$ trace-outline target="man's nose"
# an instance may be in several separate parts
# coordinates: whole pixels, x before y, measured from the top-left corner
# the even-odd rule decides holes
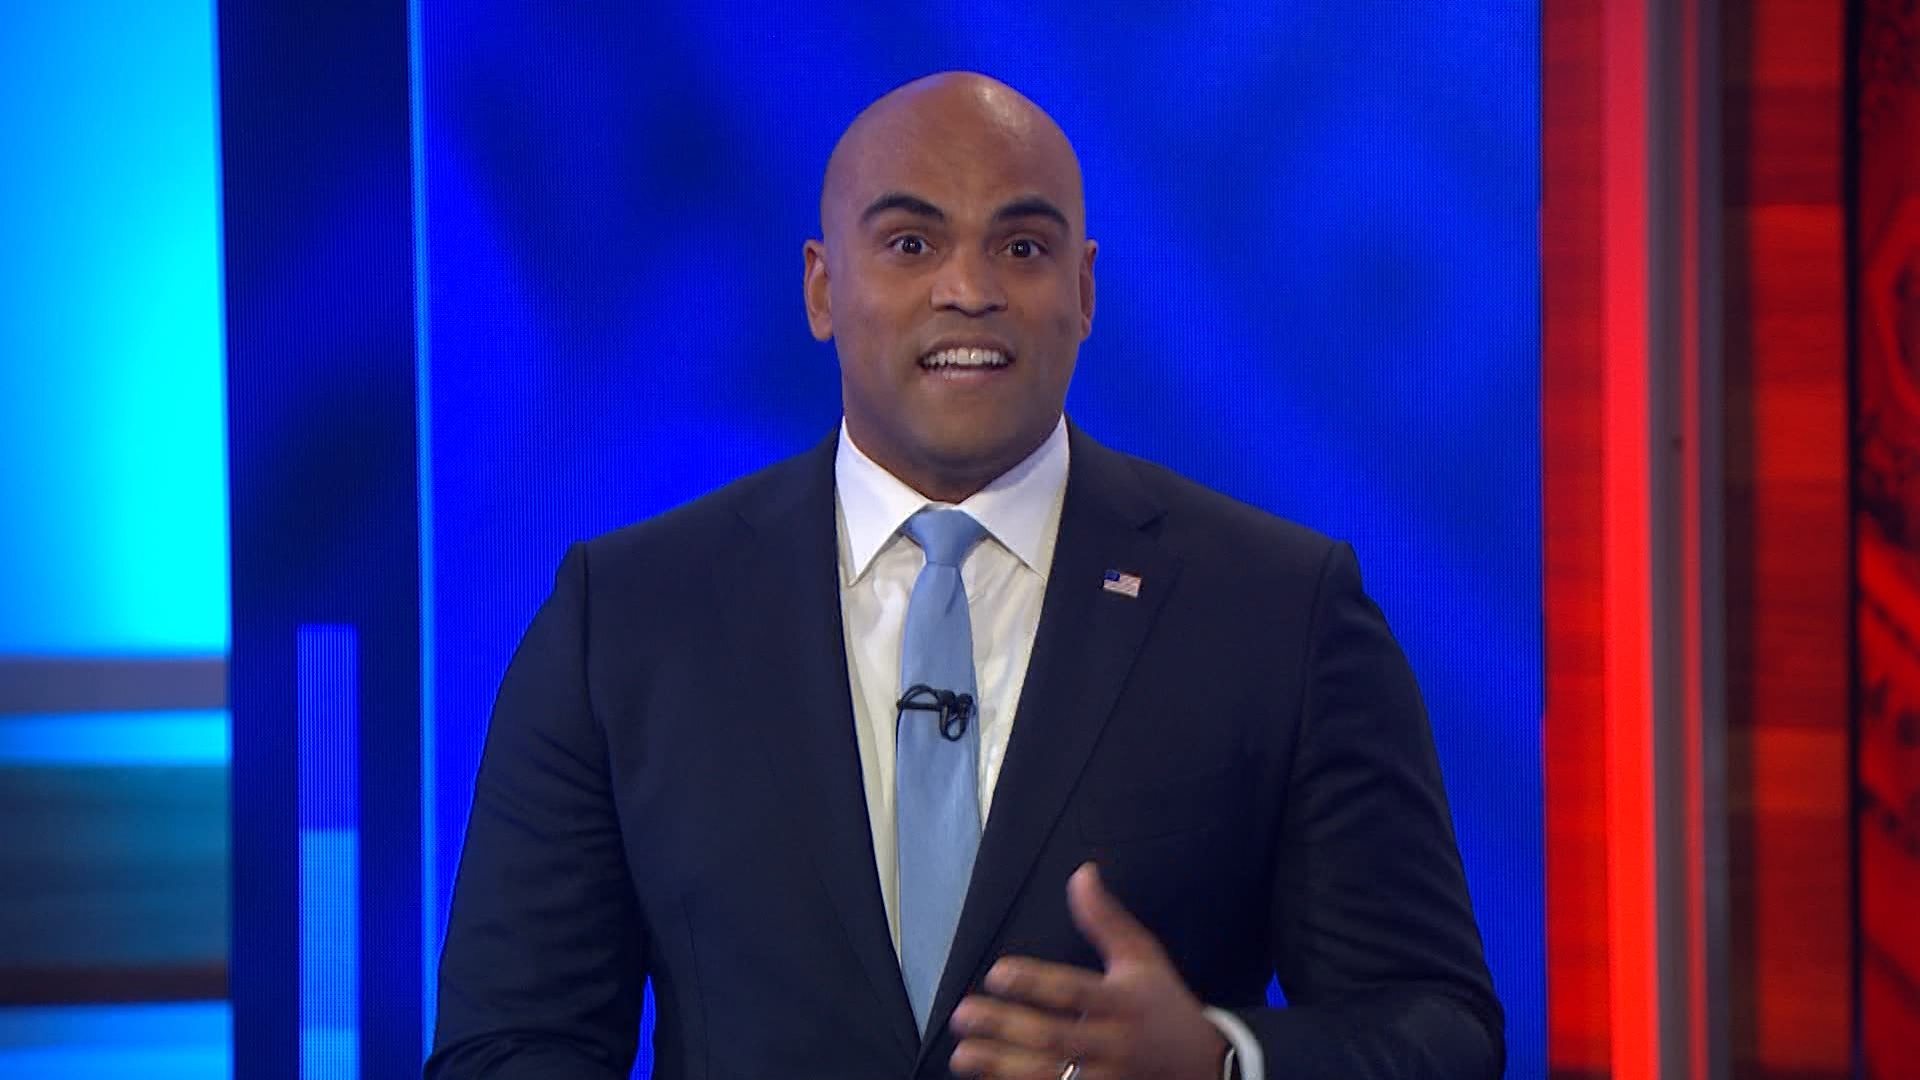
[[[945,260],[933,283],[931,301],[936,309],[953,310],[969,316],[982,315],[1005,308],[1005,295],[997,273],[986,254],[962,249]]]

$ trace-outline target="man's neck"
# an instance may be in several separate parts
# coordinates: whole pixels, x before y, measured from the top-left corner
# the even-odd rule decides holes
[[[1024,448],[973,467],[943,467],[937,463],[904,461],[885,453],[878,454],[849,426],[846,433],[855,447],[873,463],[928,500],[948,505],[958,505],[987,487],[1033,456],[1054,433],[1052,427]]]

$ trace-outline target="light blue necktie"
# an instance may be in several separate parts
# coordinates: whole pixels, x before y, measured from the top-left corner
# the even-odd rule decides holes
[[[900,708],[896,730],[896,808],[902,972],[918,1026],[924,1032],[968,886],[980,835],[977,769],[979,739],[977,707],[967,709],[963,732],[953,720],[951,697],[946,714],[935,708]],[[939,693],[975,695],[970,618],[959,564],[985,530],[971,515],[956,509],[925,509],[910,518],[903,529],[924,551],[926,562],[912,589],[905,620],[900,687],[903,698],[931,705]]]

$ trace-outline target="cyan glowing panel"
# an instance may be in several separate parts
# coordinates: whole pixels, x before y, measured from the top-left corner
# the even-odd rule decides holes
[[[312,625],[299,627],[297,647],[299,795],[300,1080],[357,1080],[360,1074],[360,989],[358,656],[356,631],[346,626]]]
[[[108,2],[7,5],[0,45],[0,253],[0,483],[0,653],[224,653],[228,618],[220,198],[213,5],[207,0],[127,0]]]
[[[73,767],[122,766],[226,766],[229,760],[230,729],[228,713],[222,711],[142,713],[80,713],[51,716],[0,717],[0,766]]]
[[[359,990],[358,831],[351,829],[300,829],[300,1080],[357,1080],[359,1074]]]
[[[95,1080],[136,1077],[140,1080],[227,1080],[232,1076],[230,1008],[223,1002],[0,1008],[0,1076],[10,1080]]]

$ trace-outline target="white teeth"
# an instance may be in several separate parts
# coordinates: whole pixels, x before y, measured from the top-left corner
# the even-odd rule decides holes
[[[1009,362],[1008,358],[997,350],[977,348],[953,348],[930,354],[921,360],[922,366],[930,369],[949,368],[997,368],[1006,366]]]

